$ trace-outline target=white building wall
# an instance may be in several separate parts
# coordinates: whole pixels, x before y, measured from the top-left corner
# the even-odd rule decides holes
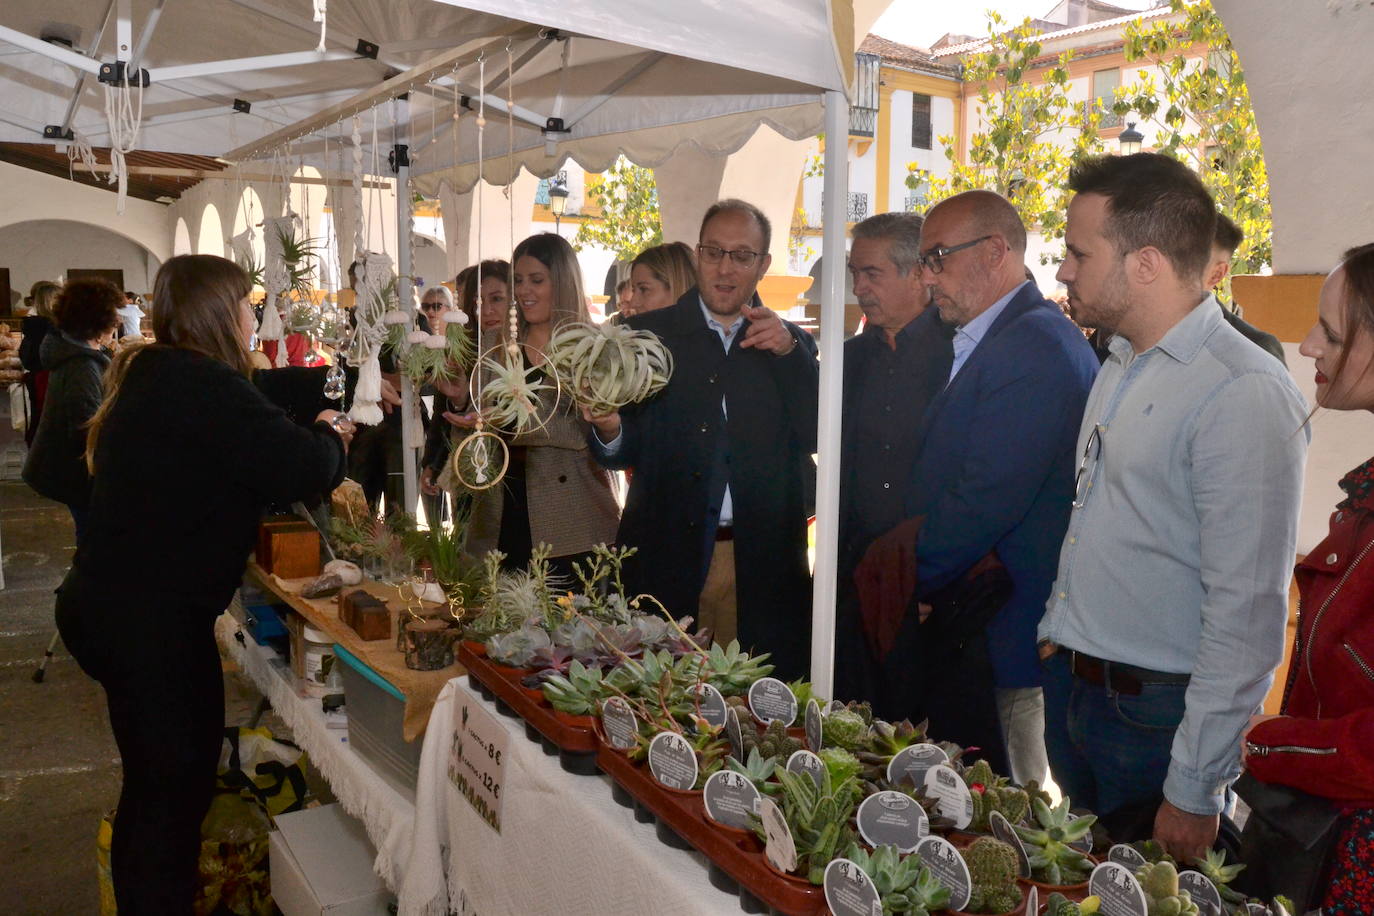
[[[879,114],[889,119],[889,169],[888,198],[882,210],[889,211],[905,211],[907,197],[918,195],[905,184],[911,162],[941,178],[950,173],[950,163],[939,140],[939,136],[955,136],[955,100],[947,97],[932,96],[931,109],[932,131],[932,150],[918,148],[911,145],[913,91],[897,90],[892,93],[890,105],[887,112]]]
[[[863,195],[867,202],[867,206],[863,216],[870,216],[879,211],[876,198],[877,143],[870,143],[862,156],[855,155],[855,148],[851,145],[849,160],[849,189],[850,199],[854,200],[854,194]]]
[[[143,246],[100,226],[63,219],[46,219],[12,224],[0,229],[0,265],[10,269],[10,282],[13,290],[23,294],[37,281],[65,282],[67,272],[72,269],[106,269],[123,271],[125,288],[140,294],[151,292],[154,276],[162,261]]]

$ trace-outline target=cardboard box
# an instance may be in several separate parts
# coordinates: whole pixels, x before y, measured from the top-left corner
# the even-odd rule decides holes
[[[394,897],[372,869],[376,854],[361,823],[346,814],[337,803],[282,815],[275,818],[276,830],[269,835],[269,851],[273,899],[284,916],[387,916]]]

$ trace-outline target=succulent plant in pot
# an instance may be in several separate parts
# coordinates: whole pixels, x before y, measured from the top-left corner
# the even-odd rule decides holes
[[[996,775],[986,760],[980,759],[963,772],[963,777],[970,790],[973,802],[974,812],[970,825],[971,831],[984,833],[990,831],[989,816],[994,811],[1000,812],[1011,824],[1016,825],[1025,821],[1030,810],[1030,800],[1026,790],[1011,785],[1007,778]]]
[[[844,856],[856,864],[872,879],[881,899],[883,914],[901,913],[910,916],[928,916],[947,907],[950,899],[950,893],[916,855],[901,856],[896,846],[887,845],[879,846],[871,855],[856,843],[851,843]]]
[[[1226,864],[1227,855],[1224,850],[1208,850],[1203,858],[1193,860],[1195,867],[1216,886],[1224,904],[1234,907],[1244,904],[1248,897],[1230,888],[1230,884],[1246,868],[1245,864]]]
[[[780,768],[776,773],[781,787],[777,801],[792,833],[797,853],[797,875],[816,885],[823,884],[825,867],[844,850],[854,843],[854,833],[849,825],[855,806],[852,779],[836,783],[826,769],[819,787],[810,775],[792,773]],[[761,822],[754,816],[755,832],[762,839],[766,839]]]
[[[1087,881],[1095,863],[1082,852],[1069,846],[1088,834],[1097,819],[1095,815],[1085,815],[1071,820],[1069,812],[1069,800],[1066,796],[1052,809],[1037,797],[1032,803],[1035,825],[1029,827],[1017,825],[1015,829],[1026,847],[1034,880],[1053,886],[1079,885]]]
[[[780,791],[780,785],[775,779],[776,770],[782,765],[777,757],[761,755],[756,745],[748,751],[744,763],[732,756],[726,759],[726,768],[747,777],[760,792],[772,795]]]
[[[868,736],[872,717],[866,720],[858,710],[844,708],[833,711],[822,718],[822,739],[824,744],[841,748],[851,752],[856,752],[868,746],[869,741]]]
[[[1136,877],[1146,896],[1150,916],[1197,916],[1200,910],[1187,891],[1180,889],[1177,869],[1172,862],[1162,861],[1154,863],[1148,863],[1137,870]]]
[[[926,738],[925,723],[917,727],[908,720],[893,723],[873,718],[866,734],[866,746],[857,751],[857,756],[865,766],[865,777],[871,780],[884,779],[889,764],[894,756],[908,746],[924,742]]]
[[[545,631],[537,627],[527,625],[509,633],[493,635],[485,641],[487,655],[494,663],[516,668],[524,668],[529,667],[537,651],[551,646],[550,638]]]
[[[972,886],[970,900],[963,912],[978,914],[1004,914],[1014,910],[1021,904],[1022,894],[1016,880],[1019,869],[1017,854],[1011,846],[991,837],[980,837],[967,848],[960,851],[969,869]]]
[[[1042,916],[1095,916],[1101,911],[1101,899],[1093,894],[1080,901],[1073,901],[1058,892],[1054,892],[1049,895]]]
[[[580,716],[595,715],[601,701],[611,695],[611,690],[605,684],[602,669],[595,667],[588,667],[574,659],[569,665],[566,675],[552,674],[544,679],[543,689],[545,698],[555,710],[569,715]]]

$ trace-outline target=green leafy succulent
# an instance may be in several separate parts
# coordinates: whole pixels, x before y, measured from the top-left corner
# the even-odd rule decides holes
[[[1224,902],[1232,905],[1241,904],[1247,900],[1246,896],[1230,888],[1230,883],[1246,868],[1245,864],[1226,865],[1227,853],[1223,850],[1208,850],[1203,858],[1194,860],[1194,864],[1202,874],[1208,878],[1217,888]]]
[[[1034,827],[1015,826],[1016,830],[1026,847],[1034,879],[1053,885],[1069,885],[1082,883],[1087,880],[1095,864],[1085,854],[1069,845],[1088,835],[1097,819],[1095,815],[1085,815],[1072,820],[1069,815],[1069,800],[1066,796],[1055,808],[1050,808],[1038,797],[1031,802],[1036,823]]]
[[[904,913],[908,916],[927,916],[948,907],[951,893],[915,855],[902,857],[895,846],[883,845],[875,849],[871,855],[856,843],[851,843],[844,856],[860,867],[872,879],[881,899],[884,914]]]
[[[781,810],[791,830],[798,857],[797,873],[806,877],[812,884],[822,885],[826,866],[854,841],[854,832],[848,825],[856,804],[851,779],[835,782],[825,769],[819,787],[809,774],[793,774],[780,768],[776,773],[781,787],[778,798]],[[763,827],[755,816],[757,834],[764,839]]]
[[[577,659],[569,663],[567,675],[551,674],[546,678],[542,687],[545,697],[556,710],[572,715],[592,715],[596,713],[601,701],[610,695],[601,668],[583,666]]]
[[[726,761],[727,768],[746,777],[762,792],[774,795],[779,789],[779,784],[774,780],[775,772],[781,765],[777,757],[763,757],[756,746],[750,749],[743,764],[732,755]]]

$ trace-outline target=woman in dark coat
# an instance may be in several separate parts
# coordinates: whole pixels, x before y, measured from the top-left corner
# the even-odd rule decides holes
[[[156,343],[120,352],[107,374],[105,397],[90,426],[87,454],[93,480],[87,526],[57,600],[57,622],[64,642],[83,669],[105,688],[111,725],[122,758],[123,784],[113,834],[111,871],[120,913],[189,913],[196,888],[200,825],[213,794],[224,719],[223,682],[212,626],[240,583],[262,510],[268,503],[288,503],[330,490],[342,480],[352,425],[334,410],[320,411],[311,427],[300,426],[265,398],[248,378],[247,344],[253,330],[247,275],[229,260],[192,254],[167,260],[156,278],[152,311]]]
[[[26,445],[31,445],[40,420],[47,387],[48,375],[42,364],[41,351],[43,340],[54,327],[53,318],[53,307],[61,288],[58,284],[48,281],[39,281],[33,285],[26,301],[31,311],[21,324],[22,340],[19,350],[19,357],[25,373],[25,383],[31,408],[26,431]]]
[[[113,284],[102,280],[73,281],[62,290],[53,311],[57,328],[45,334],[41,346],[42,367],[49,373],[45,406],[22,471],[23,479],[40,495],[66,504],[71,512],[79,541],[89,501],[90,480],[84,459],[86,426],[101,403],[103,375],[111,360],[101,349],[108,346],[119,323],[117,311],[125,301],[123,295]]]

